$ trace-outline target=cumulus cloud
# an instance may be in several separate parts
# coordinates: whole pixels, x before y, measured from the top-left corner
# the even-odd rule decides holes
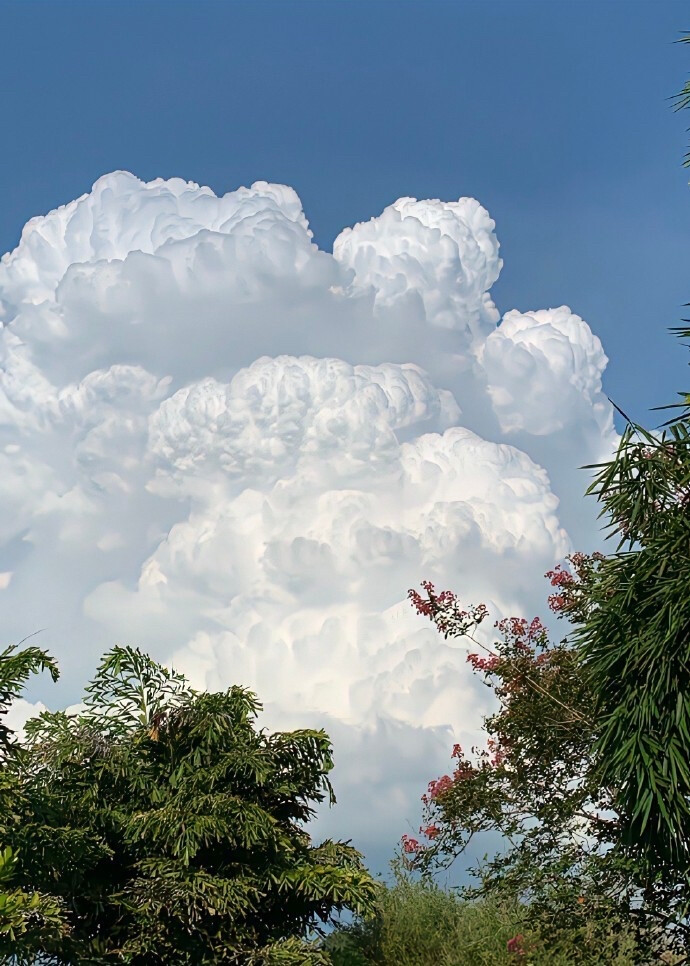
[[[450,203],[403,198],[386,208],[381,216],[343,231],[334,243],[334,255],[338,262],[354,270],[353,289],[371,287],[375,294],[376,308],[398,309],[406,303],[424,324],[463,332],[468,342],[488,334],[500,317],[488,291],[500,274],[502,261],[498,256],[498,242],[494,233],[495,224],[486,211],[475,199],[465,198]]]
[[[566,307],[500,315],[489,293],[502,268],[494,222],[479,202],[401,199],[370,221],[343,230],[330,253],[317,249],[295,191],[263,182],[217,197],[208,189],[178,179],[146,183],[119,171],[100,179],[89,194],[27,224],[18,247],[0,261],[0,595],[5,633],[13,641],[39,628],[63,666],[62,703],[75,701],[100,652],[116,642],[136,644],[185,671],[196,686],[218,688],[237,682],[254,688],[266,705],[266,721],[275,727],[325,726],[336,742],[336,784],[343,806],[321,824],[372,852],[383,841],[388,851],[417,813],[418,796],[444,762],[453,740],[470,741],[485,709],[486,694],[466,671],[466,648],[443,640],[409,610],[405,591],[425,577],[460,591],[464,601],[489,603],[493,616],[544,614],[545,584],[539,576],[572,549],[601,545],[595,506],[582,500],[587,478],[576,467],[608,457],[617,440],[601,380],[607,359],[590,326]],[[34,696],[55,705],[56,695],[44,686]]]

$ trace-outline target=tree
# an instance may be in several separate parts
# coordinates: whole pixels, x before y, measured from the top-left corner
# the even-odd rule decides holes
[[[54,660],[44,651],[32,646],[19,651],[18,646],[12,645],[0,652],[0,961],[31,964],[44,944],[59,940],[66,933],[67,928],[59,901],[34,889],[23,889],[15,882],[18,857],[9,846],[3,844],[14,834],[22,812],[22,790],[17,774],[21,750],[12,731],[2,719],[7,715],[13,700],[21,694],[25,682],[33,674],[47,669],[55,681],[59,675]]]
[[[27,726],[29,740],[23,767],[23,813],[10,842],[18,851],[17,872],[24,888],[43,889],[62,900],[69,914],[70,934],[44,947],[57,963],[184,963],[289,964],[328,963],[328,956],[306,938],[309,931],[344,909],[366,912],[378,889],[352,846],[328,840],[315,848],[303,826],[313,815],[313,803],[334,798],[328,776],[333,764],[330,743],[324,732],[305,730],[272,734],[254,728],[260,705],[252,693],[238,686],[219,693],[196,693],[183,680],[135,649],[117,647],[105,656],[88,691],[83,714],[45,713]]]
[[[591,681],[601,723],[596,750],[601,763],[603,782],[617,789],[615,803],[621,817],[621,845],[647,868],[651,880],[684,877],[690,863],[690,602],[686,591],[690,574],[690,476],[689,423],[683,418],[657,436],[631,423],[625,429],[615,459],[603,467],[587,493],[596,493],[611,521],[612,534],[621,535],[616,552],[608,559],[592,592],[590,612],[574,635]]]
[[[578,963],[598,963],[604,943],[614,954],[617,942],[627,950],[633,940],[638,962],[685,941],[685,924],[676,912],[674,894],[665,891],[643,897],[635,864],[615,848],[621,832],[615,802],[618,789],[602,782],[599,761],[592,751],[600,730],[596,698],[578,650],[567,639],[552,644],[541,619],[508,618],[495,623],[500,638],[488,649],[477,642],[473,631],[488,615],[483,604],[463,610],[454,592],[437,593],[431,583],[424,582],[425,595],[409,591],[417,612],[433,621],[445,638],[469,637],[483,653],[469,653],[468,662],[495,694],[499,709],[485,720],[486,745],[465,751],[458,745],[453,748],[453,772],[431,782],[424,797],[424,820],[419,839],[403,836],[402,853],[409,866],[428,876],[455,859],[477,833],[498,832],[504,845],[475,872],[480,884],[466,892],[470,897],[508,903],[523,901],[528,921],[556,956],[561,941],[578,950]],[[577,623],[590,615],[592,588],[597,587],[607,559],[598,554],[569,556],[572,571],[559,566],[547,574],[555,591],[548,600],[552,611]]]

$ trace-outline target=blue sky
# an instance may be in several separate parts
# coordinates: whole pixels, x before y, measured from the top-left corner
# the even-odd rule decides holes
[[[143,178],[182,176],[223,192],[259,179],[288,183],[299,192],[318,244],[328,248],[341,228],[372,216],[401,195],[450,199],[472,194],[495,218],[506,266],[492,293],[501,311],[568,304],[598,333],[610,358],[604,389],[636,420],[655,420],[648,407],[673,401],[673,393],[688,386],[685,355],[664,328],[679,323],[687,293],[688,175],[679,164],[685,145],[684,123],[665,100],[682,85],[687,74],[687,49],[673,42],[688,23],[686,4],[672,0],[621,3],[615,0],[438,2],[284,2],[40,2],[4,0],[0,90],[4,135],[0,164],[3,201],[0,216],[0,249],[13,248],[25,221],[81,194],[104,172],[123,167]]]

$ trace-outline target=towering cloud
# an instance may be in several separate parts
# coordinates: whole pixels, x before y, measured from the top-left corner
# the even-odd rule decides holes
[[[0,599],[5,637],[14,641],[37,629],[64,666],[62,690],[37,692],[46,703],[73,703],[101,651],[117,642],[136,644],[187,672],[195,685],[215,688],[238,682],[258,690],[271,726],[324,726],[336,740],[336,785],[342,805],[322,825],[352,838],[380,864],[417,814],[418,795],[446,761],[450,743],[469,739],[480,723],[485,697],[470,678],[462,645],[444,641],[409,611],[406,590],[426,577],[490,606],[493,616],[544,614],[545,584],[539,576],[572,549],[600,546],[595,504],[582,498],[587,479],[577,466],[607,458],[617,440],[601,379],[607,360],[589,326],[566,307],[500,316],[489,293],[502,267],[492,218],[474,198],[449,203],[402,198],[373,220],[343,231],[330,253],[317,249],[293,189],[261,182],[218,198],[208,189],[178,180],[144,183],[121,171],[100,179],[89,194],[26,225],[19,246],[0,263]]]

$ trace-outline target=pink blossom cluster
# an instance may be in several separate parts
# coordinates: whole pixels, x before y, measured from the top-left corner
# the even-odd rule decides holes
[[[456,594],[448,590],[436,593],[434,585],[431,581],[425,580],[420,584],[428,596],[424,597],[414,589],[408,590],[408,596],[417,612],[435,622],[439,630],[446,638],[450,636],[461,636],[467,633],[471,628],[479,625],[488,615],[487,605],[481,604],[466,610],[461,609]]]
[[[491,673],[495,672],[501,662],[500,656],[494,655],[486,657],[482,657],[476,653],[469,653],[466,660],[472,665],[473,670],[485,673]]]
[[[546,576],[550,578],[551,586],[563,589],[570,589],[575,583],[575,577],[568,571],[564,570],[558,563],[553,570],[547,572]],[[562,593],[553,594],[548,597],[548,607],[555,613],[561,613],[566,603],[566,596]]]
[[[439,610],[452,604],[457,600],[456,595],[450,591],[442,591],[438,596],[435,592],[434,584],[431,581],[425,580],[420,583],[422,587],[427,593],[427,598],[422,597],[416,590],[412,589],[408,590],[408,596],[411,600],[417,612],[421,615],[433,618]]]
[[[403,850],[406,854],[416,854],[422,849],[418,840],[404,833],[401,838],[401,842]]]
[[[506,751],[495,739],[489,738],[487,744],[490,757],[489,760],[492,767],[497,768],[502,766],[506,757]]]
[[[554,569],[547,572],[545,576],[550,579],[551,586],[559,588],[559,593],[549,596],[548,604],[552,612],[561,615],[569,609],[573,602],[572,591],[582,581],[589,563],[602,562],[606,557],[600,552],[596,551],[590,555],[579,552],[575,552],[565,558],[572,564],[575,569],[578,579],[569,571],[563,569],[561,565],[556,565]],[[626,527],[621,523],[622,532],[627,532]]]
[[[430,781],[428,787],[427,798],[431,801],[436,800],[450,789],[453,785],[453,780],[450,776],[446,774],[435,780]]]
[[[494,626],[498,628],[506,637],[511,636],[518,643],[522,643],[525,638],[527,643],[534,645],[542,642],[546,633],[546,629],[539,617],[533,618],[529,625],[525,618],[520,618],[510,617],[496,622]]]

